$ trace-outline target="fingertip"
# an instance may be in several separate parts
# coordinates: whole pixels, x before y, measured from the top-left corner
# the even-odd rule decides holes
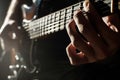
[[[83,8],[87,13],[89,11],[90,1],[89,0],[85,0],[83,4]]]
[[[83,4],[83,9],[86,13],[87,12],[91,13],[95,15],[95,14],[99,14],[96,12],[96,10],[93,5],[95,3],[93,3],[89,0],[85,0]]]

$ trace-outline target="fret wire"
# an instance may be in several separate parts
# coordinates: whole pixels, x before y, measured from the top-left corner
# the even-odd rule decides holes
[[[47,25],[47,20],[48,20],[47,16],[45,16],[45,25]]]
[[[48,15],[48,24],[52,23],[51,22],[51,15]]]
[[[51,28],[50,32],[58,31],[59,27],[58,29],[59,23],[57,26],[56,24],[54,28]],[[32,35],[36,35],[37,33],[36,34],[32,34]],[[45,33],[42,33],[43,36]],[[47,31],[47,33],[48,33],[48,32]]]
[[[42,22],[40,23],[42,27],[44,24],[43,18],[45,17],[43,17],[38,20]],[[35,21],[32,22],[35,23],[36,19]],[[62,16],[65,17],[65,16],[66,15]],[[33,24],[32,26],[34,26]],[[64,8],[64,10],[65,10],[65,9]],[[53,12],[53,14],[54,14],[54,13]],[[48,14],[48,16],[49,16],[49,15]],[[31,29],[32,29],[32,28],[31,27]]]
[[[55,13],[56,15],[55,16],[57,22],[59,19],[60,13],[59,11]]]
[[[72,6],[72,10],[72,12],[69,13],[69,11],[71,11],[71,10],[66,10],[70,7],[68,7],[66,8],[61,10],[57,13],[59,13],[58,22],[56,19],[54,22],[55,16],[52,16],[56,13],[58,12],[52,13],[52,15],[50,15],[46,16],[46,18],[44,18],[44,21],[40,21],[44,23],[41,23],[40,23],[39,27],[41,28],[39,29],[34,29],[37,28],[37,25],[33,24],[30,24],[32,25],[28,27],[29,29],[28,30],[31,36],[32,35],[33,35],[32,38],[36,37],[37,34],[37,38],[39,36],[44,36],[42,35],[48,34],[52,32],[53,32],[64,29],[65,25],[67,25],[70,19],[72,18],[73,12],[81,7],[82,7],[81,3],[82,2],[78,3]],[[48,24],[45,23],[46,21],[45,19],[47,18],[47,20],[48,21],[48,16],[51,16],[51,19],[50,18],[49,21],[52,20],[51,21],[51,23],[49,22],[46,23]],[[106,6],[102,8],[100,9],[105,9],[106,7]],[[37,30],[37,31],[35,34],[34,32]],[[41,20],[42,20],[42,18],[38,19]],[[35,26],[33,29],[32,26]],[[64,14],[65,13],[67,14]],[[33,22],[34,24],[34,21]],[[58,23],[60,24],[57,24]],[[45,26],[42,26],[43,25]],[[32,29],[34,30],[31,30]]]
[[[52,20],[51,19],[52,23],[55,21],[55,13],[53,13],[51,14]]]
[[[51,29],[50,32],[53,32],[53,31],[59,31],[55,29],[60,29],[61,28],[61,30],[64,29],[64,26],[65,26],[66,22],[62,21],[62,22],[64,25],[62,25],[63,26],[62,28],[61,27],[60,28],[57,28],[58,26],[61,26],[59,23],[58,25],[55,25],[56,27],[53,28]],[[66,14],[63,15],[66,16]],[[52,24],[53,27],[53,24]],[[65,10],[64,11],[65,12]],[[43,35],[45,35],[43,34]],[[72,11],[72,10],[71,11]],[[65,19],[64,20],[65,20]],[[60,22],[60,21],[59,21]],[[55,24],[55,23],[54,23]]]

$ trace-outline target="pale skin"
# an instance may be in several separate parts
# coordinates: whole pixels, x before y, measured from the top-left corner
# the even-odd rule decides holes
[[[101,61],[109,57],[110,56],[114,55],[120,48],[120,20],[118,16],[118,14],[114,14],[101,18],[90,3],[89,0],[86,0],[84,3],[84,9],[86,13],[86,15],[85,17],[82,11],[83,10],[79,10],[75,11],[73,18],[66,27],[67,32],[69,36],[71,43],[67,46],[66,51],[71,64],[74,65],[78,65],[83,64],[96,62]],[[76,26],[77,26],[79,33],[76,30]],[[80,36],[80,33],[83,37],[84,35],[84,38]],[[75,51],[78,50],[77,52]]]

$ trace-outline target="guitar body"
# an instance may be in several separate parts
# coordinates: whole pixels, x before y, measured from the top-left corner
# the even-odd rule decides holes
[[[34,51],[35,51],[37,52],[33,52],[37,55],[36,57],[38,58],[32,58],[35,59],[39,59],[40,63],[39,61],[40,65],[41,63],[45,65],[44,66],[43,68],[48,67],[46,66],[51,66],[48,64],[53,64],[55,62],[56,64],[58,59],[58,62],[63,61],[64,63],[64,60],[67,60],[66,49],[66,47],[70,41],[69,42],[69,38],[65,30],[51,34],[47,36],[45,36],[41,38],[35,39],[34,42],[35,46],[34,47]],[[42,68],[42,65],[41,66]]]

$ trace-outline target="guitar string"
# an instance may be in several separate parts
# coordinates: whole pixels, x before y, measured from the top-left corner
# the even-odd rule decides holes
[[[72,17],[70,16],[69,17],[71,17],[70,19],[66,20],[63,19],[63,21],[59,21],[58,22],[56,21],[51,24],[50,22],[49,25],[48,24],[43,26],[38,25],[36,28],[34,24],[34,29],[31,28],[29,27],[29,30],[28,29],[31,38],[39,37],[40,36],[46,35],[47,33],[50,34],[50,31],[52,32],[58,31],[55,28],[59,27],[58,29],[63,30],[63,29],[60,29],[60,27],[59,26],[61,26],[61,24],[60,23],[63,22],[64,25],[63,26],[65,26],[68,23],[68,20],[72,19]],[[79,2],[79,5],[77,5],[78,3],[73,5],[73,6],[70,6],[66,8],[64,8],[65,12],[66,12],[67,9],[70,7],[76,7],[76,6],[74,6],[74,5],[76,5],[78,6],[81,7],[80,3],[81,4],[81,2]],[[56,27],[54,27],[56,23],[59,23]],[[102,7],[102,9],[105,9],[106,8],[106,6],[105,7]],[[42,27],[41,31],[39,28]],[[73,8],[72,8],[73,12],[76,10],[73,10]],[[73,13],[71,13],[70,15],[73,15]],[[110,2],[109,3],[107,3],[109,6]],[[98,6],[102,5],[102,4],[100,4]],[[67,12],[65,15],[68,14]],[[51,14],[46,17],[50,16]],[[45,21],[42,22],[45,23]],[[45,26],[48,26],[48,27],[45,27]],[[60,10],[59,12],[62,11]],[[55,11],[54,14],[56,13]],[[43,18],[45,18],[44,16]],[[41,18],[39,20],[41,20]],[[51,25],[50,27],[49,25]],[[48,30],[46,30],[48,28]],[[46,28],[46,29],[43,28]],[[34,21],[33,22],[34,23]],[[64,21],[66,21],[64,22]],[[39,24],[41,24],[39,23]],[[51,30],[49,31],[49,30]],[[31,31],[33,31],[31,32]],[[48,31],[46,32],[46,31]],[[57,12],[58,12],[58,11]],[[60,14],[59,15],[60,15]],[[65,16],[66,17],[66,16]],[[49,28],[48,27],[49,27]],[[53,27],[53,28],[52,28]],[[38,28],[38,29],[37,28]],[[36,36],[35,36],[36,35]]]

